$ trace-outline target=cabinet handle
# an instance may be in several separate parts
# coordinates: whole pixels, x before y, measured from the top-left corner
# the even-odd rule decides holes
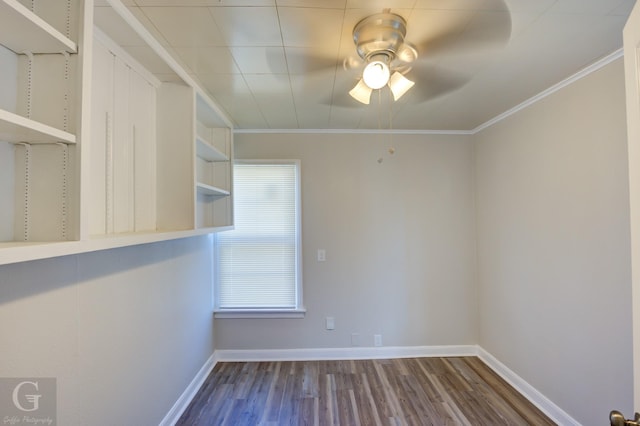
[[[107,111],[105,114],[105,233],[113,233],[113,142],[111,124],[111,114]]]
[[[132,223],[130,227],[132,228],[134,232],[139,230],[137,228],[136,201],[136,163],[137,165],[136,156],[137,130],[135,124],[132,127],[132,142],[131,149],[132,149],[130,170],[132,174],[131,179],[131,183],[132,183],[130,191],[131,208],[132,212],[130,216],[132,219]]]

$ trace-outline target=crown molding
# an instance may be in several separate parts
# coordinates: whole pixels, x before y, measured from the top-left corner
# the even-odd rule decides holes
[[[474,131],[464,130],[437,130],[385,129],[239,129],[235,128],[233,134],[383,134],[406,135],[471,135]]]

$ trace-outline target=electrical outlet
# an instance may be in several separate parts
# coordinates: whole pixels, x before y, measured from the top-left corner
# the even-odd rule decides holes
[[[360,346],[360,334],[358,333],[352,333],[351,336],[351,345],[354,346]]]
[[[326,329],[329,330],[334,330],[335,328],[335,321],[333,317],[326,317]]]
[[[381,334],[377,334],[375,335],[374,336],[374,346],[378,347],[382,346],[382,336]]]

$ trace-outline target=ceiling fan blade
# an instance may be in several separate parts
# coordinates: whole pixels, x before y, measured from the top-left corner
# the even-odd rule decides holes
[[[459,89],[469,82],[470,76],[444,68],[425,64],[416,64],[412,72],[407,75],[416,84],[410,92],[411,95],[407,102],[416,103],[422,103],[439,97]]]
[[[467,19],[461,19],[439,33],[428,36],[416,44],[416,46],[420,59],[436,57],[440,55],[455,55],[464,54],[471,51],[477,51],[483,49],[491,49],[504,46],[509,40],[511,36],[512,26],[511,16],[506,5],[504,10],[478,11]],[[428,26],[428,21],[421,24]]]
[[[334,71],[339,61],[337,57],[331,57],[313,52],[309,49],[303,48],[285,48],[286,65],[290,74],[303,74],[327,71]],[[282,55],[273,55],[267,54],[267,62],[271,70],[281,69]]]

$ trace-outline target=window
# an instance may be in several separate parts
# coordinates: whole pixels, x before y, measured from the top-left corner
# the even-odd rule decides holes
[[[234,164],[234,214],[235,229],[217,234],[215,240],[216,275],[214,296],[216,317],[303,316],[301,284],[301,261],[299,161],[295,160],[267,161],[242,161]]]

